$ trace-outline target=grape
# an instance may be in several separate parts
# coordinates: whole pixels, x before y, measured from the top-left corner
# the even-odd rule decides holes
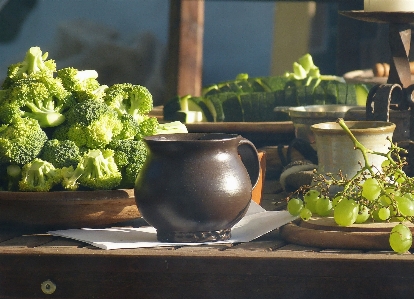
[[[401,192],[392,187],[388,187],[386,188],[385,189],[385,193],[389,195],[394,194],[392,195],[399,196],[401,195]]]
[[[403,196],[411,200],[412,201],[414,201],[414,196],[410,193],[405,193]]]
[[[316,203],[319,197],[320,193],[319,191],[311,189],[305,193],[304,198],[305,205],[312,213],[316,213]]]
[[[332,203],[333,208],[335,208],[338,203],[344,198],[342,195],[337,195],[333,198]]]
[[[388,219],[389,219],[391,212],[390,214],[390,209],[387,207],[383,207],[378,210],[378,217],[379,219],[384,221]]]
[[[303,208],[303,202],[301,199],[295,198],[291,198],[293,199],[290,199],[287,205],[287,209],[289,213],[293,216],[298,216]]]
[[[381,165],[382,170],[384,171],[385,170],[390,166],[391,162],[387,159],[388,160],[384,160]]]
[[[398,209],[403,216],[414,216],[414,202],[406,197],[402,196],[395,196],[395,200],[397,204],[398,208]]]
[[[397,183],[401,184],[405,182],[406,179],[405,178],[403,174],[402,174],[398,171],[397,170],[394,174],[394,179]]]
[[[377,209],[373,209],[371,215],[372,219],[375,221],[380,222],[382,221],[379,216],[378,213],[379,215],[379,208],[375,208]]]
[[[369,213],[369,209],[365,206],[364,205],[360,205],[357,217],[355,221],[355,223],[362,224],[360,223],[365,223],[368,219],[370,215]]]
[[[392,201],[391,203],[391,199],[388,195],[384,194],[385,195],[381,195],[379,198],[379,201],[381,205],[386,206],[387,206],[391,205]]]
[[[373,201],[377,199],[379,197],[381,190],[380,186],[377,180],[373,178],[367,178],[362,185],[362,196],[371,201]]]
[[[344,197],[337,205],[334,210],[334,219],[337,224],[341,226],[347,226],[351,225],[355,222],[358,215],[358,212],[359,208],[355,201],[351,199],[345,198]]]
[[[328,216],[330,213],[332,209],[332,201],[327,197],[323,196],[318,198],[316,204],[315,209],[316,207],[316,213],[321,216]]]
[[[300,212],[300,216],[302,220],[307,221],[312,217],[312,213],[308,208],[304,207]]]
[[[395,252],[399,253],[403,253],[407,251],[411,248],[412,242],[412,234],[409,228],[401,223],[395,226],[391,231],[390,237],[389,238],[389,242],[391,247]]]

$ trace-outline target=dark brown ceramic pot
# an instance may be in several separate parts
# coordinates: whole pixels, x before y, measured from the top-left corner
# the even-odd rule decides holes
[[[225,240],[230,238],[231,227],[244,216],[250,204],[252,188],[258,180],[260,171],[258,155],[255,146],[248,140],[238,135],[226,134],[184,133],[178,134],[155,135],[144,139],[149,149],[149,155],[143,167],[138,176],[134,189],[137,206],[143,218],[151,225],[157,229],[157,237],[159,241],[176,242],[195,242]]]

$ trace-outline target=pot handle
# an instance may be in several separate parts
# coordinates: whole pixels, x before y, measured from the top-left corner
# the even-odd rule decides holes
[[[245,167],[249,175],[251,182],[252,188],[254,188],[259,180],[260,174],[260,163],[257,150],[252,142],[245,138],[241,137],[239,141],[238,148],[238,152]]]

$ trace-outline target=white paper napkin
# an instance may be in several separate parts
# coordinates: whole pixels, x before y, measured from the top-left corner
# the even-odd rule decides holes
[[[99,248],[106,249],[128,249],[150,247],[173,246],[212,244],[221,244],[241,242],[249,242],[281,226],[294,220],[296,217],[291,216],[287,211],[267,211],[253,201],[252,201],[246,214],[237,224],[233,226],[230,239],[226,241],[199,243],[170,243],[157,241],[156,230],[153,226],[149,226],[134,228],[128,227],[122,228],[116,227],[101,229],[94,229],[88,228],[48,231],[51,235],[69,238],[84,242]]]

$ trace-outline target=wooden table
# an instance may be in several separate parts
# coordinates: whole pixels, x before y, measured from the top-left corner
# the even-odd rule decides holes
[[[84,243],[49,235],[41,232],[18,231],[0,226],[0,298],[166,298],[351,298],[411,298],[414,291],[414,256],[410,254],[399,255],[389,252],[350,250],[338,250],[326,248],[312,248],[289,244],[282,239],[277,230],[269,233],[250,243],[208,246],[110,250],[101,250]],[[284,195],[277,184],[266,182],[266,192],[262,205],[267,209],[278,209],[283,206],[281,199]]]

